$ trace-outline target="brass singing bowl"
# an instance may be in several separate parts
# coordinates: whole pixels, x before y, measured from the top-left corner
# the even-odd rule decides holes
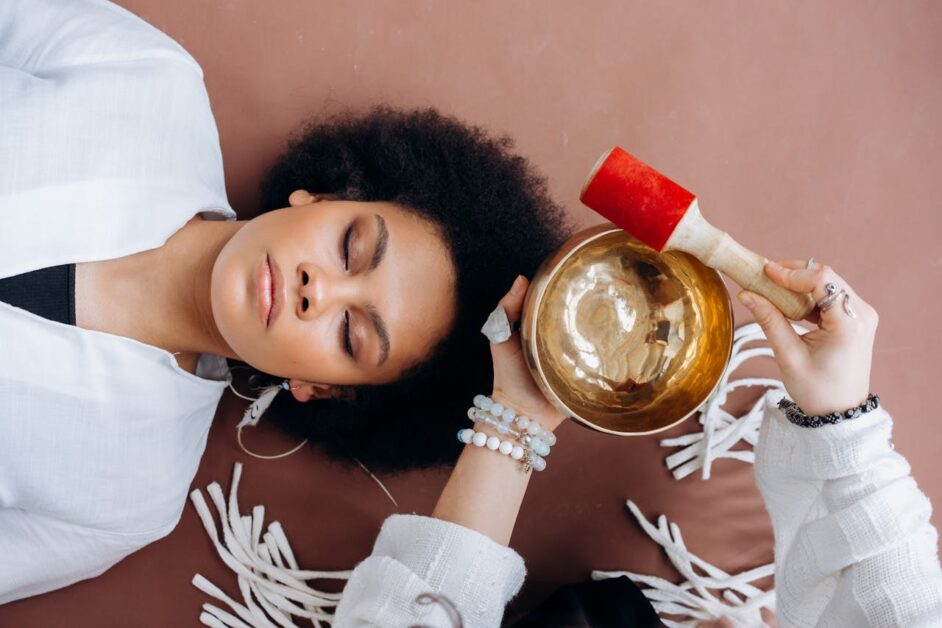
[[[581,231],[565,243],[557,253],[543,263],[532,280],[521,319],[521,337],[527,364],[545,395],[560,411],[595,430],[618,435],[642,435],[669,429],[695,412],[717,387],[728,364],[733,343],[733,320],[730,296],[719,274],[688,254],[672,250],[660,254],[609,223]]]

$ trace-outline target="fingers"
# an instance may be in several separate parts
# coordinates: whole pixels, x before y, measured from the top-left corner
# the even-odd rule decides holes
[[[799,364],[804,359],[807,349],[799,336],[783,313],[765,298],[753,292],[744,290],[736,296],[753,315],[755,320],[763,330],[771,346],[777,361],[784,370],[787,366]]]
[[[511,324],[516,323],[520,319],[528,285],[527,279],[521,275],[518,275],[508,292],[504,296],[499,303],[504,309]]]
[[[833,283],[840,289],[844,289],[850,296],[850,307],[857,316],[852,318],[844,308],[842,302],[837,303],[825,312],[816,309],[806,319],[824,328],[843,328],[854,329],[858,327],[876,327],[879,318],[875,310],[856,293],[852,286],[829,266],[815,262],[809,270],[806,260],[779,260],[778,264],[771,262],[765,266],[766,274],[777,284],[797,292],[811,293],[817,303],[827,295],[825,288],[826,284]]]
[[[491,349],[495,364],[501,359],[505,359],[520,352],[519,334],[516,328],[521,317],[524,302],[529,284],[526,278],[522,276],[518,276],[509,290],[498,303],[504,309],[512,331],[511,335],[506,341],[497,343],[491,342]]]
[[[766,265],[766,274],[780,285],[797,292],[811,293],[817,301],[827,296],[824,289],[825,284],[830,282],[847,291],[853,297],[859,299],[852,287],[831,267],[817,262],[813,263],[812,268],[807,268],[807,260],[780,260]]]
[[[813,293],[816,299],[824,298],[823,286],[834,273],[828,266],[815,262],[811,268],[806,268],[807,261],[795,260],[787,260],[781,264],[774,262],[769,262],[765,267],[766,274],[776,283],[790,290],[801,293]],[[816,289],[821,295],[815,294]]]

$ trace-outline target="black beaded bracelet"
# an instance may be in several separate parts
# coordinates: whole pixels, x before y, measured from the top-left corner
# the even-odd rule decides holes
[[[844,420],[856,418],[879,407],[880,401],[876,394],[871,393],[861,405],[842,412],[834,412],[824,415],[806,415],[796,403],[785,398],[779,401],[778,406],[784,413],[790,422],[801,427],[817,428],[829,424],[835,424]]]

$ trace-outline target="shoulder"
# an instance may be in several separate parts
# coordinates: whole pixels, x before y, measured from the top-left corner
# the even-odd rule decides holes
[[[2,64],[12,66],[40,77],[45,77],[80,67],[109,64],[162,61],[176,63],[187,66],[201,75],[201,69],[191,55],[179,44],[159,29],[120,6],[106,0],[4,0],[0,5],[0,60]]]

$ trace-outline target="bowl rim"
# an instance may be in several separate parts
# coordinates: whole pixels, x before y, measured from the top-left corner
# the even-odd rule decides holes
[[[535,376],[540,389],[547,398],[554,406],[583,427],[603,433],[626,437],[651,435],[675,427],[700,410],[707,401],[712,397],[723,381],[723,376],[730,363],[735,336],[735,321],[731,297],[719,272],[707,265],[708,269],[717,275],[724,287],[730,322],[730,331],[724,368],[714,385],[699,403],[689,412],[671,423],[654,429],[641,432],[628,432],[614,430],[600,426],[574,412],[559,396],[549,383],[545,375],[537,347],[536,325],[538,318],[536,314],[551,281],[558,273],[568,259],[580,250],[593,242],[614,232],[625,231],[610,222],[592,226],[571,235],[570,242],[578,237],[583,238],[574,244],[564,244],[562,250],[547,260],[548,264],[552,262],[551,267],[536,287],[536,292],[533,296],[532,314],[528,323],[526,332],[527,340],[524,351],[527,356],[531,374]]]

